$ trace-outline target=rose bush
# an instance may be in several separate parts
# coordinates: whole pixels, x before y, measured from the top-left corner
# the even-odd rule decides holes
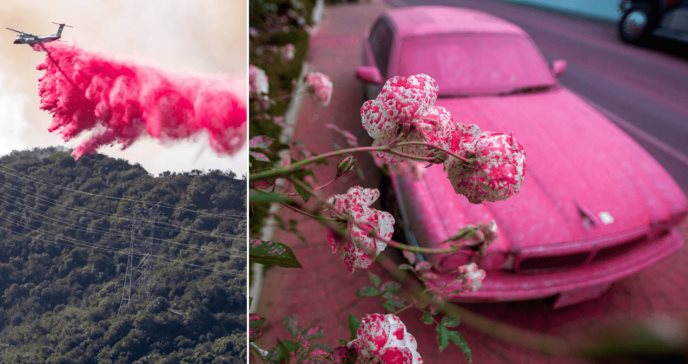
[[[405,170],[423,177],[416,171],[421,163],[442,164],[455,191],[474,203],[503,200],[517,194],[525,174],[525,151],[512,135],[481,131],[477,126],[456,122],[447,109],[435,105],[439,89],[437,82],[428,75],[420,74],[407,77],[396,76],[387,81],[376,98],[365,102],[361,108],[361,124],[373,140],[372,146],[358,146],[355,136],[334,126],[329,128],[344,136],[350,147],[316,155],[304,150],[301,145],[292,145],[292,155],[280,161],[272,149],[273,143],[263,136],[254,136],[251,145],[252,166],[266,166],[250,176],[251,187],[261,199],[276,202],[297,212],[318,220],[329,228],[326,239],[334,254],[340,255],[349,271],[370,268],[376,260],[389,261],[381,253],[389,246],[401,249],[411,264],[402,264],[394,273],[402,282],[390,281],[382,284],[380,277],[370,274],[371,286],[359,290],[359,296],[378,297],[384,301],[383,307],[391,314],[373,314],[365,316],[347,345],[334,350],[317,348],[306,339],[307,335],[291,332],[296,339],[293,350],[282,347],[267,351],[256,346],[255,351],[264,361],[273,362],[273,356],[304,357],[315,364],[315,358],[341,363],[423,363],[415,340],[398,317],[391,313],[414,307],[424,312],[423,322],[437,326],[439,348],[443,350],[449,341],[457,345],[470,360],[470,348],[455,329],[459,321],[441,316],[444,295],[448,292],[472,292],[479,289],[487,274],[475,263],[468,263],[453,270],[453,279],[440,286],[434,285],[427,290],[402,289],[404,284],[412,284],[401,271],[412,272],[420,282],[435,281],[438,273],[429,261],[416,262],[416,254],[446,254],[465,249],[481,255],[496,238],[497,228],[494,222],[467,226],[446,240],[450,243],[448,248],[436,249],[410,246],[393,240],[395,219],[391,214],[372,207],[381,194],[377,189],[354,186],[344,193],[327,198],[320,196],[319,190],[329,184],[315,186],[311,166],[330,158],[343,157],[337,166],[335,180],[356,168],[356,153],[372,153],[379,163],[395,166],[411,165]],[[287,244],[257,241],[251,245],[252,260],[285,267],[301,267]],[[304,78],[306,89],[323,105],[328,105],[332,92],[332,82],[322,73],[309,73]],[[254,70],[256,95],[265,88],[258,70]],[[298,229],[281,221],[280,226],[298,235]],[[281,177],[287,184],[274,183]]]

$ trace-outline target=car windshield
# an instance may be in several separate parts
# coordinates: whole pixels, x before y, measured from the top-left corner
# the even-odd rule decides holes
[[[396,75],[410,75],[420,73],[428,74],[437,80],[440,86],[440,96],[460,96],[499,95],[540,90],[554,85],[556,82],[546,62],[529,38],[515,34],[446,34],[448,35],[412,36],[405,39],[401,45]]]

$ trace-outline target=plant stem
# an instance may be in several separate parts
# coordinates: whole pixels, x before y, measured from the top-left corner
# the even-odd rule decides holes
[[[344,155],[357,153],[382,152],[418,161],[429,162],[434,161],[436,158],[428,157],[420,157],[404,153],[394,150],[396,148],[411,145],[421,145],[430,147],[436,149],[461,160],[468,163],[466,159],[436,146],[423,142],[400,142],[389,145],[379,146],[356,147],[337,150],[324,153],[296,162],[287,167],[281,167],[255,173],[249,176],[249,181],[252,182],[273,178],[287,176],[299,170],[300,168],[310,164],[317,163],[333,157]]]
[[[409,304],[396,311],[392,312],[392,314],[397,315],[404,311],[405,311],[410,308],[414,307],[413,304]]]
[[[336,181],[339,177],[335,177],[331,179],[331,180],[324,184],[316,187],[313,189],[317,190],[320,190],[330,185]],[[298,196],[300,195],[296,192],[291,192],[289,193],[285,193],[285,195],[290,196]]]
[[[431,148],[447,154],[468,164],[470,161],[465,158],[458,155],[438,146],[430,144],[425,142],[417,141],[409,141],[405,142],[402,142],[395,145],[416,145],[429,147]]]
[[[333,222],[337,222],[337,220],[333,218],[326,217],[321,215],[315,215],[305,210],[291,205],[286,203],[282,203],[282,205],[296,212],[315,219],[322,220],[328,220]]]
[[[426,248],[413,246],[394,241],[394,240],[384,238],[377,233],[377,231],[373,231],[373,238],[381,241],[391,246],[401,250],[406,250],[418,253],[429,254],[449,254],[457,251],[459,247],[441,248]],[[334,205],[323,199],[318,195],[316,191],[311,188],[306,184],[296,179],[290,178],[290,181],[307,191],[318,199],[321,204],[338,214],[338,216],[342,221],[351,222],[364,231],[370,228],[358,220],[352,218],[348,215],[338,213]],[[340,232],[341,235],[347,235],[344,233]]]

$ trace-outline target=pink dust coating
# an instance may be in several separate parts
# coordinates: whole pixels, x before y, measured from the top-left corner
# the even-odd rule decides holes
[[[347,193],[334,195],[331,200],[337,212],[347,215],[358,223],[351,221],[347,222],[347,230],[350,239],[344,242],[337,241],[333,234],[329,233],[327,237],[328,242],[334,254],[340,254],[350,272],[357,268],[366,269],[371,266],[376,256],[383,251],[387,245],[383,240],[368,235],[374,228],[379,238],[388,240],[392,238],[395,220],[390,213],[378,210],[370,207],[380,196],[380,192],[376,189],[370,189],[356,186],[348,189]]]
[[[414,337],[407,330],[404,324],[398,317],[393,314],[381,315],[383,314],[375,313],[364,316],[357,331],[355,339],[348,343],[348,347],[353,348],[358,354],[360,362],[376,362],[388,364],[422,364],[423,360],[417,350],[417,343]]]
[[[92,132],[72,153],[75,159],[97,151],[101,146],[119,144],[125,149],[145,134],[159,140],[167,141],[188,138],[206,130],[211,147],[218,153],[232,155],[242,147],[246,138],[246,102],[230,88],[233,80],[226,76],[205,76],[170,74],[151,67],[113,59],[104,55],[83,50],[75,46],[62,43],[51,43],[37,46],[33,49],[46,51],[46,59],[36,68],[44,72],[39,81],[40,108],[53,114],[53,120],[49,128],[50,132],[59,131],[63,140],[68,141],[85,132]]]

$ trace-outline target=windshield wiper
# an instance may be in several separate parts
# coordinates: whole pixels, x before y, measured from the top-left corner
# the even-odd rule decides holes
[[[500,94],[497,95],[502,96],[521,94],[526,94],[531,93],[542,92],[550,89],[554,87],[554,85],[539,85],[537,86],[529,86],[516,88],[509,91],[498,93]]]

